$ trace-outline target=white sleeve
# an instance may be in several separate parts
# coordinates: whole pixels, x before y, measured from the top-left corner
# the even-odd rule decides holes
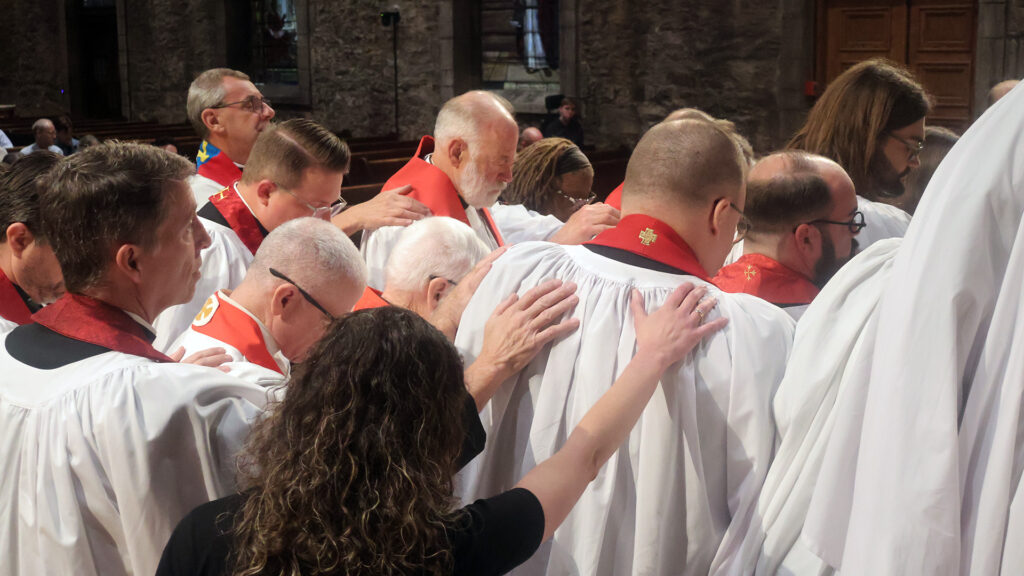
[[[368,286],[381,291],[385,288],[386,276],[386,264],[392,250],[404,228],[399,226],[390,226],[371,231],[364,231],[360,249],[366,263],[368,272]]]
[[[0,147],[5,149],[13,147],[13,144],[7,135],[0,129]]]
[[[513,205],[495,204],[490,209],[493,218],[506,244],[514,244],[527,241],[546,240],[563,226],[563,222],[553,215],[543,215],[528,209],[522,205]]]

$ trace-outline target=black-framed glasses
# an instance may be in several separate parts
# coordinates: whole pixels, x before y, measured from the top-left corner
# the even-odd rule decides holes
[[[333,320],[336,318],[329,312],[313,297],[295,282],[282,273],[273,268],[268,268],[271,275],[292,285],[297,289],[304,299],[325,315],[329,320]]]
[[[850,221],[833,221],[825,219],[819,219],[808,222],[808,224],[827,224],[847,226],[851,234],[856,234],[861,230],[867,226],[863,213],[859,211],[856,211]]]
[[[241,104],[246,108],[253,113],[258,114],[263,111],[263,106],[271,107],[271,101],[261,96],[252,95],[242,100],[228,103],[222,103],[209,107],[212,109],[219,109],[233,106]]]
[[[901,143],[905,146],[909,154],[909,159],[912,160],[920,156],[925,147],[924,142],[917,140],[910,140],[902,138],[890,132],[885,132],[884,135]]]
[[[572,211],[577,211],[583,207],[592,203],[596,200],[597,196],[592,190],[587,197],[582,198],[571,196],[560,190],[555,190],[555,193],[570,202],[572,206]]]
[[[737,223],[736,230],[736,234],[733,241],[734,244],[742,240],[753,227],[750,220],[733,202],[729,202],[729,206],[740,215],[740,219]]]

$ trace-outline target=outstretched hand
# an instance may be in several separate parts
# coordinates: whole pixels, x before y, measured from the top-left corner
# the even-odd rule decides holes
[[[168,356],[175,362],[216,368],[226,373],[230,370],[222,365],[232,360],[231,356],[227,354],[225,348],[212,348],[199,351],[192,354],[184,358],[185,351],[184,347],[180,347]]]
[[[401,187],[380,192],[370,200],[350,207],[332,218],[332,222],[349,236],[360,230],[374,230],[378,228],[389,226],[407,226],[418,220],[430,215],[430,211],[425,205],[406,195],[412,191],[412,186],[406,185]]]
[[[563,226],[549,238],[549,241],[560,244],[569,245],[581,244],[590,240],[598,234],[616,225],[620,219],[621,215],[620,211],[607,204],[597,203],[584,206],[573,214]]]
[[[721,317],[708,321],[704,320],[718,303],[715,298],[704,298],[708,291],[707,287],[695,288],[692,283],[687,282],[676,288],[661,307],[649,315],[645,311],[643,297],[636,288],[632,292],[630,305],[633,312],[637,343],[637,356],[644,355],[663,370],[682,359],[704,338],[722,329],[728,322],[727,318]]]
[[[506,251],[508,247],[500,247],[481,260],[469,273],[459,280],[458,284],[441,301],[431,315],[429,321],[452,341],[454,340],[463,312],[485,276],[489,272],[494,261]]]

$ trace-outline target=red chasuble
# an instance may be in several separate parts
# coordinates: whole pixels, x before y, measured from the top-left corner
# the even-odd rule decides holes
[[[240,179],[243,171],[223,152],[211,144],[204,140],[197,154],[197,174],[210,179],[225,187]]]
[[[170,358],[153,348],[151,344],[153,335],[121,309],[96,299],[78,294],[67,293],[54,303],[45,307],[31,317],[35,322],[63,336],[126,354],[144,357],[159,362],[173,362]]]
[[[751,294],[769,302],[780,306],[809,304],[819,292],[819,288],[802,275],[761,254],[746,254],[731,264],[722,268],[712,282],[725,292]]]
[[[623,184],[621,184],[613,190],[605,200],[605,203],[615,208],[616,209],[621,210],[621,202],[622,198]]]
[[[448,216],[470,225],[466,212],[456,189],[446,174],[438,168],[422,159],[427,155],[433,152],[435,144],[433,137],[423,136],[415,156],[386,182],[382,189],[388,190],[411,184],[413,189],[408,195],[427,206],[434,216]],[[498,245],[503,246],[504,242],[488,209],[484,208],[481,211],[488,226]]]
[[[0,269],[0,315],[7,320],[22,325],[32,323],[31,312],[12,282],[6,276]]]
[[[391,306],[390,303],[385,300],[381,297],[381,291],[379,291],[367,286],[359,300],[354,306],[353,311]]]
[[[248,362],[258,365],[278,373],[283,373],[269,350],[261,328],[255,319],[226,299],[221,298],[218,292],[209,297],[190,327],[194,331],[225,343],[238,350]]]
[[[600,234],[585,244],[604,246],[621,249],[671,267],[709,282],[709,276],[698,260],[696,255],[684,240],[668,225],[652,217],[642,214],[632,214],[622,218],[616,226]]]
[[[255,255],[265,236],[261,229],[260,224],[237,192],[236,183],[231,183],[228,187],[210,198],[210,202],[223,217],[245,246]]]

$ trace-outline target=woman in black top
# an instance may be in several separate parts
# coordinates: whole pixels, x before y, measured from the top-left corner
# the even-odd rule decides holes
[[[652,395],[664,370],[687,354],[701,338],[723,327],[724,318],[700,325],[715,299],[699,300],[707,291],[685,283],[649,318],[636,291],[631,302],[637,329],[637,354],[613,386],[584,417],[559,452],[529,472],[513,490],[457,510],[453,508],[452,478],[462,445],[465,398],[460,357],[443,335],[414,313],[391,307],[360,311],[337,320],[291,380],[286,398],[255,426],[243,457],[243,493],[198,507],[179,524],[166,547],[157,572],[158,576],[191,575],[380,574],[502,574],[526,560],[563,520],[608,457],[619,447]]]

